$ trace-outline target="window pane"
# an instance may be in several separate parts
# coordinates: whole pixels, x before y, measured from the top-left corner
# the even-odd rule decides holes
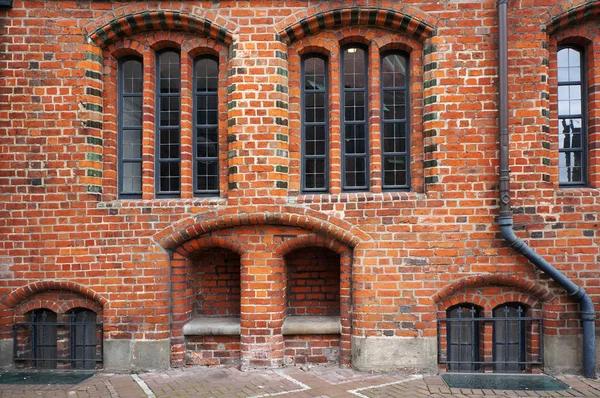
[[[123,63],[122,71],[123,71],[122,87],[125,94],[142,94],[143,77],[142,64],[139,60],[130,60]]]
[[[407,186],[407,180],[406,157],[402,156],[386,156],[384,159],[384,186],[388,187],[401,186]]]
[[[170,51],[159,54],[159,89],[160,93],[179,93],[180,85],[180,76],[179,53]]]
[[[179,158],[179,130],[160,130],[160,159],[175,159]]]
[[[123,97],[123,107],[122,111],[123,117],[123,127],[141,127],[142,123],[142,98],[140,95],[135,97]]]
[[[319,57],[313,57],[307,58],[304,62],[304,86],[305,90],[316,90],[323,91],[326,89],[325,84],[326,79],[325,74],[325,60]]]
[[[197,137],[196,156],[199,158],[218,158],[218,130],[214,128],[211,129],[199,128],[197,130]]]
[[[218,190],[218,160],[200,160],[196,162],[197,184],[196,189],[199,191],[214,191]]]
[[[160,100],[160,126],[178,126],[179,124],[180,111],[179,108],[179,97],[161,97]]]
[[[130,163],[128,162],[123,164],[123,192],[141,192],[142,188],[142,167],[141,163]]]
[[[211,58],[202,58],[196,61],[195,71],[196,81],[196,88],[197,92],[216,92],[218,89],[218,64],[216,60]]]
[[[366,83],[365,80],[365,52],[361,48],[355,47],[345,49],[343,54],[344,70],[343,82],[345,88],[364,88]]]
[[[583,156],[581,152],[560,152],[559,155],[559,176],[560,182],[564,183],[566,182],[570,183],[574,183],[583,182]]]
[[[559,119],[559,148],[563,149],[582,148],[582,128],[581,119]]]
[[[179,191],[179,162],[164,162],[160,164],[160,192],[175,192]]]
[[[406,85],[406,58],[398,54],[391,54],[384,57],[382,61],[382,87],[402,87]]]
[[[122,155],[123,159],[141,159],[142,155],[142,135],[140,130],[123,130],[123,153]]]
[[[366,157],[347,157],[345,160],[345,166],[346,186],[351,188],[354,187],[364,187],[366,184]]]
[[[384,120],[405,119],[406,117],[406,92],[403,90],[396,90],[394,91],[384,91],[383,102],[383,112]]]

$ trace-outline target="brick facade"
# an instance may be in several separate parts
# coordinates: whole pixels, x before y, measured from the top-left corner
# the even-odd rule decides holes
[[[76,307],[94,311],[103,325],[106,369],[134,369],[191,364],[254,367],[313,362],[335,363],[367,369],[437,370],[437,321],[455,304],[477,305],[485,318],[504,303],[521,303],[532,316],[543,318],[544,365],[527,370],[580,371],[578,303],[502,240],[496,222],[498,211],[498,106],[497,5],[495,0],[397,1],[379,0],[327,1],[31,1],[15,0],[12,8],[0,9],[0,347],[3,359],[12,356],[12,325],[34,309],[47,309],[61,315]],[[509,39],[509,115],[511,187],[516,234],[588,293],[600,309],[600,139],[596,82],[600,75],[600,2],[582,0],[510,1],[508,7]],[[574,44],[584,52],[587,153],[587,185],[571,188],[559,186],[557,50]],[[343,190],[342,47],[352,42],[365,47],[367,54],[368,189],[358,192]],[[410,191],[384,190],[381,58],[389,51],[403,52],[409,59],[407,74]],[[302,56],[316,53],[328,59],[328,193],[303,192]],[[157,53],[170,48],[180,53],[180,194],[173,198],[156,197],[156,132],[161,120],[156,113]],[[218,59],[218,195],[194,197],[194,60],[204,54]],[[141,175],[140,198],[119,199],[119,62],[129,56],[143,60]],[[339,334],[282,334],[287,318],[313,315],[340,316]],[[239,321],[239,332],[183,334],[185,324],[202,316]],[[540,330],[528,330],[528,357],[540,350]],[[149,350],[161,361],[134,365],[136,349]],[[482,355],[491,360],[491,330],[484,330],[480,342]],[[113,362],[115,346],[131,358],[128,363]],[[561,355],[560,346],[576,347],[577,354]],[[376,356],[374,347],[389,347],[387,355]]]

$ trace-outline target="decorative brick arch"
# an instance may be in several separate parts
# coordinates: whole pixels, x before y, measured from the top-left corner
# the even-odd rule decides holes
[[[250,211],[246,208],[230,207],[226,209],[205,213],[191,219],[183,220],[155,235],[154,240],[164,249],[173,250],[190,240],[196,237],[216,230],[246,225],[284,225],[297,227],[312,231],[318,235],[325,236],[337,241],[351,248],[356,247],[360,242],[373,240],[370,236],[353,225],[347,222],[310,209],[286,206],[268,208],[261,212],[257,208]]]
[[[218,247],[232,251],[236,253],[241,257],[247,252],[247,248],[232,240],[224,237],[208,236],[202,236],[188,241],[179,246],[174,252],[184,257],[186,257],[200,250],[206,249],[214,247]]]
[[[347,7],[343,8],[333,8],[326,10],[309,9],[308,13],[302,12],[295,14],[284,20],[278,28],[279,35],[288,43],[292,43],[306,36],[313,35],[323,30],[332,28],[358,25],[379,27],[403,33],[409,36],[424,40],[433,34],[435,23],[432,18],[420,19],[413,14],[391,9],[375,7]]]
[[[340,255],[342,255],[347,252],[349,248],[337,241],[327,237],[323,237],[313,234],[309,234],[286,240],[279,245],[275,250],[278,257],[282,257],[295,250],[310,247],[318,247],[328,249]]]
[[[544,14],[545,27],[548,34],[552,34],[561,29],[578,24],[586,20],[597,18],[600,14],[600,1],[591,2],[587,1],[582,4],[575,5],[576,1],[567,1],[566,4],[562,3],[549,10],[548,13]]]
[[[465,289],[494,285],[514,287],[533,297],[542,302],[546,302],[551,301],[554,297],[552,293],[545,287],[529,280],[512,275],[498,274],[486,274],[484,275],[475,275],[462,278],[444,287],[432,296],[432,300],[437,304],[445,301]]]
[[[78,283],[70,281],[62,281],[48,280],[46,281],[38,281],[17,289],[10,293],[2,302],[3,305],[8,308],[14,308],[26,299],[34,295],[35,294],[49,290],[63,290],[78,293],[88,299],[98,303],[102,306],[107,304],[108,300],[92,289]]]
[[[227,45],[231,44],[233,40],[231,32],[207,19],[181,12],[173,11],[147,10],[118,17],[98,28],[89,34],[89,40],[101,47],[106,47],[123,38],[139,32],[155,30],[173,30],[186,31],[192,33],[199,33],[214,40]]]

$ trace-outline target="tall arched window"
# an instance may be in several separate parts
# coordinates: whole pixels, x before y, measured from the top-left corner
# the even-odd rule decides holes
[[[559,155],[559,181],[562,186],[579,186],[587,184],[587,137],[585,116],[583,51],[573,47],[564,47],[558,51],[557,57],[558,73],[558,133]]]
[[[118,170],[119,176],[118,180],[119,198],[141,198],[142,194],[142,110],[143,71],[142,60],[135,58],[124,58],[119,63],[119,69],[118,90],[119,94],[118,105],[120,111],[118,117],[118,157],[119,161]]]
[[[180,70],[180,57],[178,52],[173,50],[166,50],[157,55],[157,109],[156,172],[157,195],[161,197],[178,197],[180,192],[180,91],[181,87]]]
[[[409,188],[409,151],[410,145],[408,131],[408,103],[408,57],[401,53],[393,52],[384,55],[381,60],[382,114],[382,157],[383,189],[390,189]]]
[[[194,193],[201,195],[219,193],[219,148],[218,125],[218,60],[211,56],[203,56],[195,59],[194,72],[194,119],[195,123],[194,140],[194,172],[195,176],[194,185]]]
[[[368,127],[368,91],[367,50],[358,44],[351,44],[342,49],[342,136],[342,189],[352,191],[369,190]]]
[[[328,107],[328,77],[327,60],[319,54],[309,54],[302,59],[302,177],[302,190],[306,192],[326,192],[328,188],[329,159],[328,154],[329,148]]]

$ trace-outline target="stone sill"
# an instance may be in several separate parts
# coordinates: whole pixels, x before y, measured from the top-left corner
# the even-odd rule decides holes
[[[332,316],[288,316],[284,321],[282,331],[282,335],[301,335],[324,334],[341,334],[341,317],[334,315]],[[241,335],[240,317],[218,317],[200,316],[192,319],[183,326],[183,334],[186,336],[212,336]]]
[[[240,317],[214,317],[203,316],[199,317],[195,317],[183,326],[183,334],[191,336],[196,335],[204,336],[211,335],[211,336],[240,335]]]
[[[288,316],[284,321],[282,331],[282,335],[302,335],[325,334],[341,334],[341,316]]]

